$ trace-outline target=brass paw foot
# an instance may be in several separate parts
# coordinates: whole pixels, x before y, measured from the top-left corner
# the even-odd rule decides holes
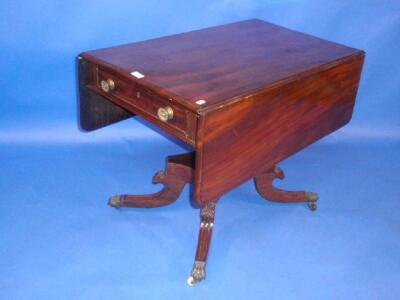
[[[205,265],[206,263],[202,261],[195,261],[191,275],[188,277],[187,282],[190,286],[192,286],[201,281],[205,279]]]
[[[121,200],[122,196],[120,195],[115,195],[111,197],[110,197],[108,201],[108,204],[113,207],[117,208],[121,207],[121,202],[122,202]]]
[[[189,285],[193,285],[200,281],[205,280],[205,268],[208,254],[211,242],[212,234],[214,223],[216,200],[208,203],[201,208],[200,215],[200,227],[197,247],[194,265],[190,276],[189,276],[187,281]]]

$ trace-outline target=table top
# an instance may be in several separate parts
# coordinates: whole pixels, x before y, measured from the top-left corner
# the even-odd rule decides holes
[[[322,68],[332,66],[346,58],[362,51],[288,29],[257,19],[253,19],[235,23],[129,44],[85,52],[85,57],[101,62],[130,77],[141,84],[155,91],[171,97],[191,109],[200,110],[221,105],[226,102],[252,95],[261,90],[280,83],[294,80],[300,76],[315,72]]]

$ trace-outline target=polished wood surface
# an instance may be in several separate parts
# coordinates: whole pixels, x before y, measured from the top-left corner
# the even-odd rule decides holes
[[[80,128],[86,131],[92,131],[128,118],[133,116],[133,113],[111,102],[106,98],[90,90],[88,87],[92,80],[93,74],[92,74],[94,67],[92,63],[83,59],[77,59],[77,66],[79,78],[78,77],[79,100],[79,124]]]
[[[197,246],[194,265],[191,274],[188,279],[188,284],[193,285],[200,281],[204,280],[206,276],[206,263],[210,247],[214,224],[215,212],[216,205],[214,202],[210,202],[201,208],[200,213],[200,227]]]
[[[311,192],[299,191],[288,191],[277,188],[273,186],[273,179],[279,179],[283,180],[285,177],[284,173],[282,169],[276,166],[275,165],[272,169],[257,176],[254,179],[255,186],[257,191],[263,198],[267,200],[276,202],[297,203],[306,202],[311,210],[315,211],[317,208],[316,202],[318,201],[319,197],[316,193]]]
[[[346,124],[351,118],[363,61],[363,54],[359,53],[345,59],[338,65],[282,86],[276,86],[268,89],[263,93],[203,114],[200,119],[199,129],[197,138],[195,196],[200,203],[220,198],[224,193],[270,168],[291,155]]]
[[[169,204],[177,199],[186,183],[193,182],[194,190],[194,199],[200,207],[200,228],[194,266],[187,283],[192,284],[205,279],[205,267],[212,236],[215,208],[219,199],[226,193],[249,179],[254,179],[257,191],[265,199],[281,202],[305,202],[315,211],[318,197],[315,193],[300,191],[289,192],[274,187],[272,181],[277,178],[283,179],[283,173],[276,164],[346,124],[351,119],[364,59],[364,52],[258,20],[250,20],[126,45],[80,53],[81,71],[80,92],[82,101],[81,112],[87,130],[92,130],[123,119],[133,114],[139,115],[177,138],[193,147],[194,153],[168,157],[166,170],[155,174],[154,183],[164,183],[164,187],[160,192],[148,195],[115,195],[109,201],[111,206],[155,207]]]
[[[301,73],[308,73],[326,63],[334,63],[344,57],[354,54],[357,50],[278,26],[261,20],[254,19],[244,21],[131,44],[86,52],[82,56],[97,63],[107,65],[115,71],[159,94],[178,102],[195,111],[201,108],[217,105],[234,98],[247,96],[275,83],[283,80],[287,80]],[[131,75],[132,71],[138,71],[144,75],[143,79],[138,79]],[[207,102],[200,106],[195,103],[200,99]]]
[[[167,205],[177,200],[186,184],[191,183],[193,179],[194,157],[194,153],[185,153],[187,154],[175,155],[167,157],[167,162],[165,170],[157,172],[154,176],[152,182],[156,184],[160,183],[164,185],[163,189],[156,193],[144,195],[116,195],[111,197],[108,202],[110,206],[117,207],[130,207],[153,208]]]
[[[80,118],[80,127],[88,132],[125,119],[134,115],[139,115],[145,119],[155,124],[167,132],[188,144],[194,147],[195,143],[196,128],[198,119],[198,115],[186,109],[178,103],[174,103],[167,99],[163,98],[140,85],[130,82],[123,76],[103,66],[100,66],[87,60],[80,56],[78,60],[79,64]],[[157,115],[157,110],[161,107],[168,107],[172,107],[174,114],[173,119],[166,122],[161,121]],[[112,80],[115,85],[114,89],[108,92],[104,91],[101,86],[101,80]]]

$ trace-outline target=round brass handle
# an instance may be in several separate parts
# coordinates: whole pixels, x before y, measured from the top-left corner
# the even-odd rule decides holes
[[[107,93],[113,90],[114,90],[115,86],[115,84],[113,80],[112,79],[108,79],[106,80],[101,80],[101,87],[103,91]]]
[[[172,108],[168,106],[166,107],[162,107],[158,109],[157,114],[160,120],[164,122],[168,122],[167,121],[172,119],[174,114],[174,112]]]

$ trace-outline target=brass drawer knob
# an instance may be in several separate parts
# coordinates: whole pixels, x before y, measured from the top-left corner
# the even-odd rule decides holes
[[[108,79],[106,80],[101,80],[101,87],[103,91],[107,93],[113,90],[114,90],[115,86],[115,84],[113,80],[112,79]]]
[[[171,107],[167,106],[168,107],[162,107],[158,109],[157,114],[160,120],[164,122],[168,122],[167,121],[172,119],[174,114],[173,109]]]

